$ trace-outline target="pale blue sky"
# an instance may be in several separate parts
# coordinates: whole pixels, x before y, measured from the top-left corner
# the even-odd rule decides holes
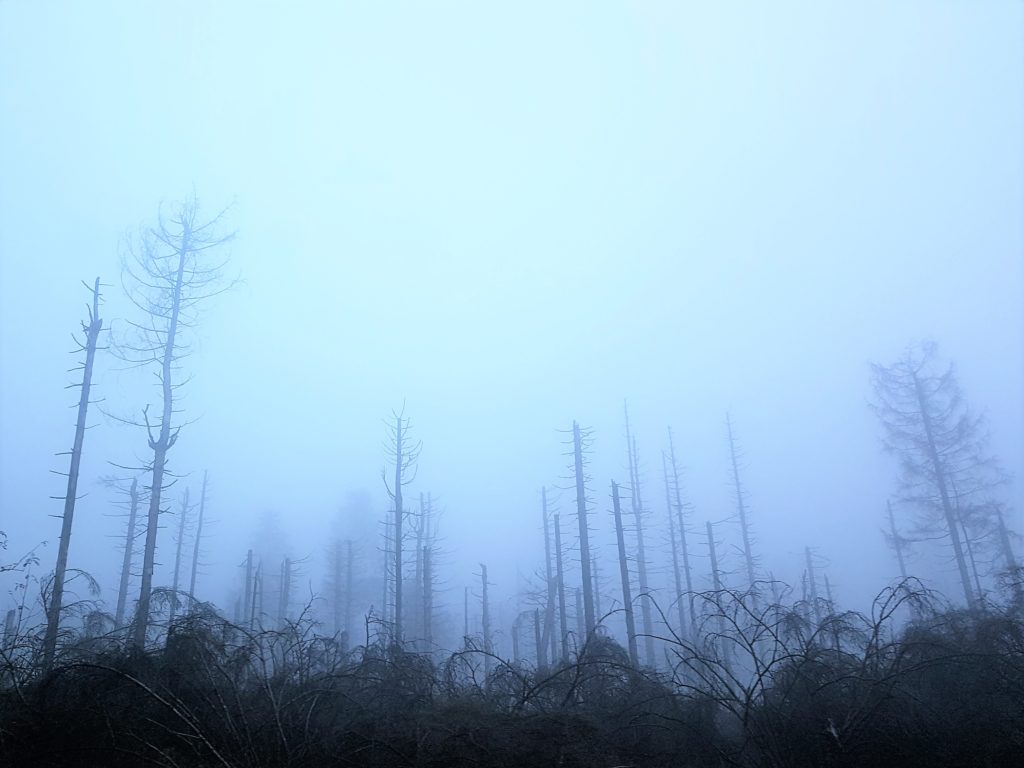
[[[153,220],[159,204],[196,192],[210,211],[232,204],[233,262],[245,285],[211,303],[201,330],[186,407],[202,420],[184,433],[172,459],[181,471],[211,470],[219,526],[210,547],[224,563],[241,558],[251,520],[268,508],[293,521],[295,548],[317,556],[329,520],[348,489],[367,488],[383,509],[381,419],[404,400],[424,443],[420,484],[445,499],[449,582],[458,588],[484,557],[502,588],[537,565],[537,490],[562,474],[558,429],[577,419],[596,428],[595,488],[602,529],[608,480],[624,479],[621,398],[630,397],[655,516],[661,515],[660,459],[665,424],[675,427],[696,511],[695,526],[728,514],[724,412],[731,408],[746,451],[752,516],[766,565],[790,580],[800,577],[790,555],[810,543],[833,561],[839,590],[858,600],[894,571],[877,531],[896,465],[879,451],[878,429],[868,408],[868,361],[890,361],[911,340],[933,337],[957,364],[970,401],[991,415],[995,449],[1011,471],[1024,469],[1024,139],[1024,7],[1019,2],[789,3],[54,3],[0,0],[0,524],[17,550],[58,534],[54,453],[71,443],[66,341],[84,309],[80,279],[116,281],[123,234]],[[71,561],[103,572],[118,521],[105,518],[106,492],[86,481]],[[144,449],[142,438],[95,415],[84,472],[89,479]],[[96,391],[124,409],[141,407],[152,394],[102,360]],[[124,318],[129,307],[113,287],[105,315]],[[1019,481],[1010,491],[1018,521],[1024,505]]]

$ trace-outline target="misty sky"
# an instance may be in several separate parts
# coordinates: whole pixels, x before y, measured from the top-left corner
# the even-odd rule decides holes
[[[205,468],[211,475],[208,589],[224,599],[262,513],[277,511],[294,552],[317,561],[347,493],[365,488],[383,514],[384,418],[404,403],[423,448],[415,487],[441,497],[446,585],[459,591],[483,560],[503,595],[541,564],[539,488],[566,482],[565,431],[575,419],[594,429],[595,527],[608,532],[608,482],[626,480],[622,403],[629,398],[653,518],[664,516],[660,454],[672,425],[697,528],[730,515],[725,414],[730,410],[744,450],[751,518],[765,569],[794,582],[804,545],[818,548],[842,600],[861,601],[897,572],[879,532],[896,473],[870,409],[869,361],[890,363],[910,341],[932,338],[953,362],[972,406],[989,414],[995,452],[1012,473],[1024,469],[1024,9],[1020,2],[786,3],[52,3],[0,0],[0,524],[13,555],[44,541],[42,568],[55,558],[62,480],[74,419],[69,335],[85,314],[83,279],[107,282],[103,315],[117,328],[132,312],[120,289],[119,264],[126,235],[154,222],[160,206],[196,194],[210,215],[226,207],[233,270],[244,282],[210,302],[199,327],[185,404],[189,425],[170,457],[195,490]],[[97,477],[145,457],[145,436],[92,410],[70,560],[113,586],[113,539],[122,528]],[[93,388],[112,410],[135,413],[159,394],[101,356]],[[1020,480],[1007,490],[1018,531],[1024,502]],[[158,557],[166,570],[172,539],[163,532]],[[736,527],[723,525],[722,540],[738,544]],[[559,507],[568,519],[573,497],[562,492]],[[921,564],[940,583],[941,561]]]

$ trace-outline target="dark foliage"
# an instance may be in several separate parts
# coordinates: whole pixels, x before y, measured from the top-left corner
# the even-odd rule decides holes
[[[439,661],[383,640],[349,651],[301,621],[279,631],[250,633],[227,622],[201,603],[171,626],[160,649],[125,651],[123,635],[67,648],[49,674],[32,667],[31,643],[5,651],[0,697],[0,765],[55,766],[496,766],[1005,766],[1024,764],[1024,626],[1018,614],[994,608],[974,612],[929,610],[905,591],[891,590],[879,598],[872,615],[834,614],[815,627],[804,606],[752,608],[749,595],[727,592],[701,594],[708,625],[718,628],[699,646],[669,637],[664,647],[673,672],[634,669],[624,648],[598,633],[570,662],[540,670],[495,659],[485,666],[482,651],[471,647]],[[892,617],[913,608],[913,619],[896,633]]]

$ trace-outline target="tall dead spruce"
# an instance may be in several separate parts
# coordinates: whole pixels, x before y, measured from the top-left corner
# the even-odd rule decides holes
[[[643,626],[645,657],[646,663],[653,665],[655,661],[654,628],[644,535],[644,523],[645,511],[643,507],[638,451],[635,438],[632,434],[629,420],[628,405],[624,402],[628,465],[630,475],[631,503],[634,520],[636,543],[636,559],[642,622]]]
[[[403,505],[403,488],[415,481],[417,461],[422,447],[420,441],[412,445],[409,441],[410,420],[404,417],[404,408],[402,412],[393,412],[393,421],[388,424],[388,440],[385,449],[394,465],[393,484],[389,485],[386,472],[382,469],[382,477],[387,491],[393,502],[394,507],[388,535],[390,562],[386,566],[390,573],[386,573],[386,581],[389,576],[393,586],[394,612],[393,617],[394,639],[400,642],[403,637],[403,525],[407,513]]]
[[[163,492],[169,486],[168,454],[175,445],[185,424],[180,417],[180,390],[189,378],[182,373],[182,361],[190,355],[189,333],[197,324],[202,303],[226,289],[222,273],[227,260],[212,257],[234,235],[221,233],[223,212],[209,219],[201,218],[199,202],[194,198],[174,206],[169,215],[161,211],[155,226],[146,228],[130,243],[122,265],[122,283],[129,298],[143,316],[138,322],[128,322],[133,332],[114,347],[119,356],[132,365],[153,370],[160,394],[158,413],[153,414],[149,403],[142,410],[141,419],[124,420],[145,429],[152,458],[144,468],[150,475],[148,513],[144,522],[145,536],[140,590],[133,633],[134,646],[144,648],[151,618],[150,611],[157,539]]]
[[[585,461],[584,456],[586,448],[589,447],[590,432],[581,429],[578,423],[573,421],[573,435],[574,478],[575,482],[583,595],[584,619],[584,636],[579,639],[583,645],[595,628],[595,619],[593,589],[593,582],[591,574],[591,559],[589,542],[588,501],[586,487]]]
[[[44,668],[50,668],[54,658],[60,618],[63,605],[63,595],[81,459],[85,433],[94,361],[99,337],[103,324],[98,312],[100,295],[100,282],[97,276],[91,289],[92,300],[88,310],[88,322],[82,322],[84,341],[75,340],[78,347],[74,353],[85,352],[85,359],[80,368],[83,374],[81,383],[68,386],[81,388],[77,412],[76,428],[68,472],[60,539],[47,616],[47,626],[44,638]]]
[[[885,447],[900,459],[899,500],[919,512],[919,532],[946,539],[950,545],[967,605],[974,608],[978,600],[977,581],[972,585],[968,561],[973,558],[969,530],[974,529],[980,544],[995,545],[998,534],[997,506],[992,501],[994,492],[1007,478],[988,451],[989,434],[984,419],[969,410],[951,364],[942,370],[938,366],[936,345],[928,343],[909,348],[896,362],[888,367],[872,365],[875,400],[872,406],[883,427]]]

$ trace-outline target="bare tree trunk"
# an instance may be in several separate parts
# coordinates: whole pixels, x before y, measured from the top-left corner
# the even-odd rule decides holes
[[[288,613],[290,605],[290,597],[292,573],[292,564],[290,558],[285,557],[282,565],[281,588],[279,610],[279,627],[283,628],[287,625],[288,619]]]
[[[490,677],[493,665],[492,655],[493,651],[491,640],[491,633],[488,590],[487,569],[485,565],[481,563],[482,603],[482,619],[485,673],[485,677]]]
[[[556,574],[559,614],[561,657],[563,661],[568,659],[568,632],[565,593],[565,585],[559,514],[555,513],[553,517],[555,549]]]
[[[685,520],[683,514],[682,492],[678,466],[674,450],[674,441],[671,428],[668,428],[670,455],[670,461],[673,474],[673,481],[675,509],[680,540],[680,545],[686,589],[688,600],[691,634],[691,639],[695,639],[697,624],[692,574],[689,558]]]
[[[755,570],[751,542],[751,536],[747,518],[747,511],[739,473],[736,447],[731,422],[731,416],[727,412],[727,425],[734,490],[736,497],[737,512],[740,521],[744,551],[744,558],[747,574],[748,587],[753,595],[755,608],[757,604]]]
[[[890,500],[887,500],[887,509],[890,526],[890,533],[893,543],[893,547],[896,553],[901,576],[904,581],[908,578],[903,551],[903,541],[897,531],[893,512]]]
[[[542,640],[542,646],[538,651],[538,665],[547,666],[547,650],[549,646],[552,660],[557,658],[556,634],[554,625],[556,593],[556,584],[554,579],[551,554],[551,546],[549,530],[549,520],[546,493],[546,488],[542,487],[542,513],[545,551],[546,596],[544,630]]]
[[[832,616],[836,615],[836,603],[831,595],[831,585],[828,581],[828,573],[822,571],[821,576],[825,584],[825,598],[828,602],[828,615]],[[833,646],[836,650],[840,650],[840,645],[839,626],[834,622],[830,622],[833,633]]]
[[[343,630],[346,637],[351,637],[351,633],[353,590],[353,548],[351,540],[346,540],[346,568],[345,591],[344,625]]]
[[[182,502],[178,534],[176,544],[175,567],[174,567],[172,588],[170,596],[169,623],[173,623],[177,610],[183,544],[186,528],[189,505],[189,489],[186,488]]]
[[[384,622],[391,622],[393,603],[392,599],[394,580],[391,574],[393,567],[393,543],[392,534],[393,522],[386,517],[384,522],[385,536],[384,570],[382,611]]]
[[[195,536],[189,594],[192,599],[195,599],[195,590],[197,579],[198,567],[201,545],[201,540],[204,522],[205,510],[205,504],[207,493],[208,472],[204,470],[199,511]]]
[[[591,557],[589,547],[589,529],[587,515],[586,494],[583,461],[582,435],[578,423],[573,421],[574,462],[577,509],[580,543],[580,554],[582,574],[585,621],[586,633],[592,632],[595,626],[594,609],[590,568]]]
[[[244,600],[245,604],[244,619],[249,624],[251,629],[253,620],[255,615],[255,591],[253,581],[253,549],[248,549],[245,565],[245,581]]]
[[[594,601],[595,615],[598,623],[603,616],[601,608],[600,591],[600,580],[598,562],[596,556],[592,558],[592,566]]]
[[[122,562],[122,566],[118,592],[118,600],[115,615],[115,626],[119,628],[123,626],[127,603],[127,596],[133,557],[135,531],[139,502],[138,479],[133,477],[129,492],[129,515],[126,532],[125,549]]]
[[[251,605],[249,615],[249,626],[250,632],[254,631],[256,622],[259,615],[258,611],[262,611],[262,600],[257,597],[262,595],[262,583],[261,562],[256,569],[252,586]]]
[[[1012,590],[1014,607],[1018,610],[1024,610],[1024,578],[1020,565],[1017,561],[1012,547],[1009,532],[1005,523],[1002,508],[997,506],[996,515],[997,531],[1001,553],[1006,566],[1008,580]]]
[[[713,530],[711,522],[707,520],[706,525],[713,586],[715,593],[719,595],[720,600],[723,587],[720,575]],[[719,646],[722,650],[723,661],[727,669],[732,669],[732,658],[731,647],[724,635],[725,631],[724,620],[720,615],[718,622]]]
[[[965,548],[967,553],[976,592],[975,593],[978,600],[984,600],[984,591],[981,583],[972,541],[966,526],[959,512],[959,503],[958,501],[957,516],[963,536]]]
[[[540,613],[539,609],[534,609],[533,613],[534,625],[534,636],[535,642],[536,662],[538,669],[543,668],[547,666],[545,648],[545,644],[542,638]]]
[[[403,462],[403,418],[398,415],[396,425],[396,459],[394,497],[395,504],[393,553],[394,557],[394,633],[396,641],[401,642],[403,637],[402,623],[403,619],[402,607],[403,589],[403,569],[402,546],[403,522],[402,476]]]
[[[414,565],[413,594],[411,598],[418,627],[413,630],[421,638],[424,623],[422,613],[423,600],[422,595],[423,562],[422,558],[427,510],[424,493],[419,492],[419,506],[415,529],[416,540]]]
[[[639,659],[635,627],[631,589],[622,521],[619,492],[619,486],[613,480],[612,487],[613,511],[618,549],[620,576],[630,659],[634,667],[639,667]]]
[[[99,335],[103,324],[98,312],[100,280],[97,276],[92,289],[92,304],[89,310],[89,323],[82,323],[85,340],[78,351],[85,351],[87,357],[82,367],[83,373],[77,415],[75,436],[72,449],[67,483],[58,552],[47,615],[47,625],[43,646],[43,665],[46,670],[51,669],[54,659],[61,612],[63,607],[63,596],[68,557],[86,423],[93,368]]]
[[[643,525],[643,508],[636,441],[631,433],[627,405],[624,400],[624,410],[626,426],[627,451],[631,491],[631,504],[634,517],[637,548],[637,563],[640,603],[643,626],[646,663],[653,666],[655,661],[653,617],[647,570]]]
[[[672,568],[675,592],[675,602],[678,614],[679,626],[679,636],[684,637],[688,636],[684,608],[681,576],[679,566],[678,544],[676,536],[674,517],[672,507],[669,478],[665,453],[662,452],[662,459],[666,498],[666,506],[668,515],[671,546]]]
[[[512,636],[513,656],[513,663],[517,665],[519,664],[519,620],[520,616],[517,615],[516,619],[513,621],[511,629]]]
[[[574,588],[575,609],[577,624],[577,654],[581,653],[588,639],[588,634],[586,630],[584,612],[581,597],[581,592],[580,588]]]
[[[431,558],[431,545],[424,545],[422,554],[423,562],[423,572],[422,593],[423,633],[425,648],[428,653],[432,652],[433,648],[432,625],[433,603],[433,576]]]
[[[816,579],[812,556],[809,547],[805,547],[805,552],[807,575],[809,593],[815,618],[816,626],[820,626],[822,622],[822,617],[818,597],[816,585]]]
[[[342,569],[342,543],[340,539],[334,539],[332,570],[333,572],[332,587],[333,597],[332,603],[333,613],[333,626],[335,636],[339,635],[343,628],[342,622],[343,602]]]

